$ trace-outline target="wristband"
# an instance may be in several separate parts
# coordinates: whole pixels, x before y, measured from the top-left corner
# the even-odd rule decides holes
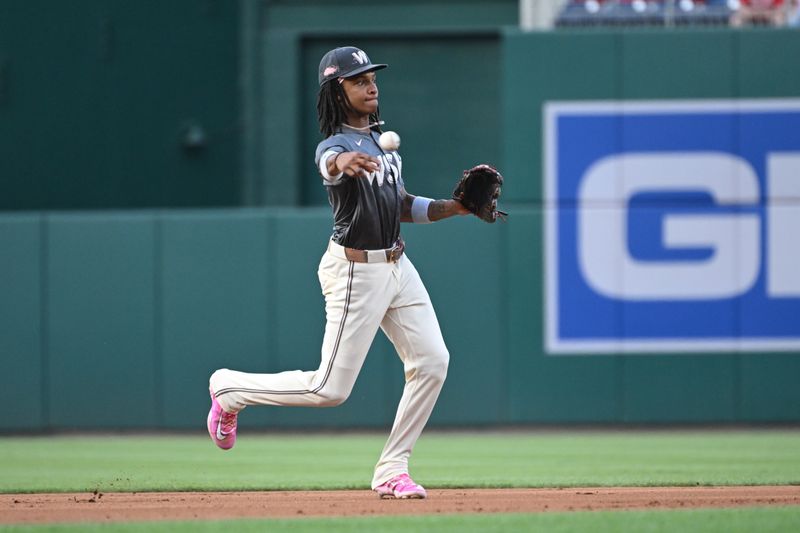
[[[335,182],[339,180],[342,176],[344,172],[334,175],[329,175],[327,167],[327,162],[330,157],[337,157],[343,153],[332,150],[329,150],[324,153],[320,159],[319,169],[321,174],[324,179],[330,182]]]
[[[429,223],[433,222],[428,218],[428,206],[433,200],[429,198],[418,196],[416,196],[412,202],[411,211],[411,218],[414,223]]]

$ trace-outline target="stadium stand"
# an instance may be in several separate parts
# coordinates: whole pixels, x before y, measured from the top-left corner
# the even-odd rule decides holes
[[[787,14],[786,7],[783,0],[738,0],[739,8],[732,14],[731,21],[731,26],[739,27],[747,25],[758,26],[780,26],[785,25],[787,20],[786,16]]]
[[[787,20],[787,9],[784,0],[567,0],[556,18],[555,23],[556,28],[611,26],[705,26],[784,25]],[[796,0],[791,0],[792,7],[796,5]]]

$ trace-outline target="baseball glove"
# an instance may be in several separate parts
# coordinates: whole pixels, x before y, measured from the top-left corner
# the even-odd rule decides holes
[[[459,200],[466,208],[479,218],[489,223],[493,223],[499,218],[505,220],[507,213],[497,209],[497,201],[500,195],[503,182],[503,177],[495,168],[487,164],[481,164],[464,171],[453,192],[453,199]]]

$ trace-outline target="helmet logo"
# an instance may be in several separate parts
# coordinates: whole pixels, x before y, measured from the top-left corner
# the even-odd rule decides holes
[[[369,63],[369,60],[365,52],[361,50],[352,53],[354,60],[354,61],[362,65]]]

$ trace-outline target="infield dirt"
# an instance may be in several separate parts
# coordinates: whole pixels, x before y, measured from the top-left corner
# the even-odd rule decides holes
[[[371,491],[192,492],[150,493],[99,493],[17,494],[0,494],[0,523],[4,524],[212,519],[359,516],[473,513],[518,513],[638,509],[727,508],[745,506],[773,506],[800,505],[800,486],[727,486],[723,487],[647,487],[535,489],[432,489],[427,500],[381,500]]]

